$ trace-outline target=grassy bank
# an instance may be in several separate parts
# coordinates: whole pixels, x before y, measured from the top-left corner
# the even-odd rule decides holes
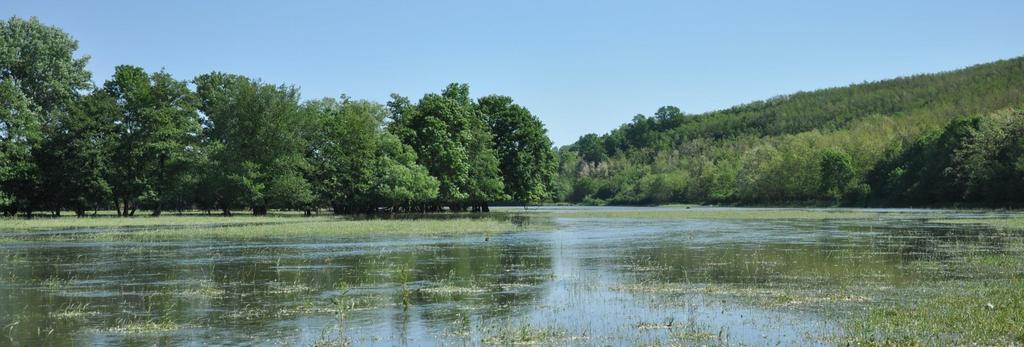
[[[319,220],[291,219],[289,223],[260,224],[225,226],[215,226],[163,228],[129,231],[114,230],[95,233],[78,234],[71,236],[58,236],[54,238],[67,238],[97,240],[174,240],[197,239],[255,239],[305,237],[323,237],[372,234],[381,235],[389,234],[395,235],[468,234],[488,234],[512,231],[523,228],[511,222],[493,219],[473,218],[453,218],[451,219],[405,219],[383,220]]]
[[[262,216],[240,215],[233,216],[207,215],[195,215],[167,215],[158,217],[144,216],[121,218],[114,216],[102,216],[79,218],[73,216],[53,217],[43,217],[30,219],[18,218],[0,218],[0,233],[9,231],[57,230],[61,229],[92,228],[150,227],[189,226],[203,226],[256,224],[292,223],[298,221],[309,221],[313,220],[326,221],[334,217],[301,217],[301,215],[278,215]]]

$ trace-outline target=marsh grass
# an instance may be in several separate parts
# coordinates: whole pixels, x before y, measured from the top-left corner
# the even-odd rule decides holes
[[[287,223],[252,225],[155,229],[128,231],[111,230],[103,232],[54,237],[55,241],[69,238],[105,241],[122,240],[177,240],[200,239],[263,239],[305,237],[325,237],[355,235],[440,235],[467,234],[491,234],[518,230],[523,228],[510,222],[488,219],[394,219],[390,220],[330,220],[294,221]]]
[[[0,232],[48,230],[111,228],[152,227],[166,227],[177,226],[182,227],[199,226],[292,223],[296,222],[329,221],[335,217],[305,217],[290,215],[251,216],[234,216],[228,217],[216,215],[165,215],[160,217],[138,216],[140,217],[121,218],[114,216],[104,216],[77,218],[72,216],[56,217],[41,217],[30,219],[5,217],[0,219]]]
[[[657,297],[678,298],[677,302],[686,305],[693,305],[696,298],[703,298],[707,300],[719,300],[726,297],[730,301],[765,309],[779,309],[792,308],[802,310],[807,310],[839,304],[866,304],[876,300],[867,295],[869,291],[866,287],[857,292],[838,289],[829,290],[813,289],[805,289],[789,286],[768,287],[761,285],[721,284],[708,283],[696,284],[653,282],[644,282],[614,286],[610,290],[636,294],[652,295]],[[665,301],[671,305],[674,301]]]
[[[420,292],[427,295],[442,297],[454,297],[474,295],[482,294],[488,291],[484,288],[473,286],[460,286],[447,283],[420,289]]]
[[[107,332],[121,334],[157,334],[174,332],[187,327],[170,321],[147,321],[145,322],[123,322],[113,327],[106,329]]]
[[[999,229],[1008,230],[1024,230],[1024,217],[1020,216],[1012,216],[1014,217],[1002,218],[979,218],[957,219],[940,219],[932,220],[929,222],[945,224],[966,225],[977,225],[986,226]]]
[[[221,297],[227,293],[223,289],[210,285],[208,286],[204,285],[204,286],[185,288],[174,291],[171,295],[179,298],[196,299],[209,299]]]
[[[1024,343],[1024,279],[973,283],[956,282],[933,285],[937,290],[916,302],[873,307],[867,314],[851,322],[850,327],[852,342],[865,345],[945,345],[954,344],[1009,345]]]
[[[931,282],[919,291],[924,294],[904,301],[873,306],[864,314],[848,321],[849,341],[856,344],[878,346],[901,345],[948,345],[952,344],[1001,345],[1024,345],[1024,244],[1017,242],[1008,246],[999,254],[968,252],[961,257],[939,265],[939,269],[960,276],[955,280]]]
[[[89,303],[79,304],[72,303],[65,306],[61,309],[50,313],[51,317],[59,319],[72,319],[76,320],[81,319],[87,319],[88,317],[99,316],[101,312],[89,310]]]
[[[486,345],[550,345],[569,344],[573,341],[578,341],[575,343],[584,343],[588,338],[584,335],[574,335],[564,329],[556,327],[539,327],[528,324],[504,324],[490,331],[482,338],[482,343]]]
[[[718,210],[708,209],[701,210],[695,209],[693,210],[641,210],[619,211],[581,211],[551,212],[552,216],[566,218],[621,218],[644,219],[725,219],[748,220],[777,220],[788,219],[811,220],[838,219],[876,219],[894,215],[890,213],[883,213],[860,211],[839,211],[817,210],[783,209],[760,210],[750,209],[722,209]]]

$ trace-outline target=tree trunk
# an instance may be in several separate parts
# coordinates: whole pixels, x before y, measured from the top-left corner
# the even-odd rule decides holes
[[[159,155],[158,167],[159,177],[156,186],[156,201],[155,206],[152,213],[153,216],[160,216],[162,211],[163,194],[163,190],[165,177],[164,169],[165,165],[165,154]]]

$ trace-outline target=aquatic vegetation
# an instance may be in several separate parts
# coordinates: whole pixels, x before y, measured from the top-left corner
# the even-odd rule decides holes
[[[487,291],[486,289],[472,286],[459,286],[448,284],[443,284],[441,285],[427,288],[423,288],[419,290],[422,293],[434,296],[440,296],[444,297],[459,296],[479,294]]]
[[[112,231],[77,235],[73,238],[97,240],[177,240],[200,239],[246,239],[343,236],[352,235],[436,235],[474,233],[484,234],[505,232],[517,230],[516,226],[511,223],[488,219],[396,219],[380,220],[340,220],[301,222],[261,225],[159,229],[132,231]]]
[[[721,219],[754,220],[792,219],[805,220],[852,219],[877,219],[890,215],[885,213],[858,211],[846,211],[799,209],[652,209],[646,210],[609,211],[605,210],[556,212],[551,214],[557,217],[568,218],[620,218],[643,219]]]
[[[409,308],[412,303],[411,296],[412,292],[409,288],[408,284],[410,279],[410,269],[406,266],[402,266],[399,270],[397,277],[397,282],[401,285],[399,293],[404,311],[408,311]]]
[[[231,310],[224,315],[225,318],[236,320],[246,320],[253,321],[262,320],[273,316],[271,312],[264,308],[246,305],[246,306],[236,309]]]
[[[0,233],[7,231],[21,231],[44,230],[111,228],[131,228],[212,226],[223,225],[270,224],[321,221],[329,221],[337,218],[328,216],[318,217],[303,217],[299,215],[289,215],[254,216],[241,215],[228,217],[216,215],[165,215],[158,217],[142,216],[127,218],[121,218],[114,216],[106,216],[78,218],[72,216],[54,217],[39,217],[31,219],[4,217],[0,217]]]
[[[726,332],[723,330],[716,332],[711,331],[709,327],[705,324],[691,319],[685,322],[677,322],[670,320],[662,325],[670,329],[669,335],[672,339],[672,345],[701,345],[705,346],[712,345],[726,346],[728,341]]]
[[[553,327],[540,327],[529,324],[505,324],[494,329],[482,338],[481,342],[488,345],[547,345],[572,343],[574,340],[577,343],[584,343],[588,338],[582,335],[573,335],[563,328]]]
[[[981,218],[959,219],[939,219],[933,220],[930,222],[938,223],[960,225],[958,224],[973,225],[979,225],[992,227],[1001,229],[1014,230],[1024,230],[1024,217],[1017,215],[1017,216],[1002,218]]]
[[[967,344],[972,343],[1005,345],[1017,343],[1019,299],[1012,289],[1024,284],[1024,233],[980,225],[961,226],[933,222],[931,215],[986,218],[1006,213],[823,211],[853,216],[867,212],[868,218],[787,219],[793,208],[772,214],[757,208],[753,219],[624,218],[605,223],[603,218],[559,218],[560,213],[530,212],[527,217],[556,222],[553,232],[508,232],[535,229],[531,224],[516,225],[507,214],[453,214],[423,219],[408,217],[384,220],[312,219],[285,217],[290,223],[128,229],[42,236],[14,236],[19,243],[0,246],[0,294],[14,302],[47,304],[0,307],[0,330],[19,345],[101,338],[112,343],[157,338],[169,344],[195,341],[194,327],[223,337],[210,344],[261,341],[308,345],[399,344],[426,341],[450,345],[644,345]]]
[[[967,276],[967,280],[950,280],[932,283],[920,290],[924,295],[906,298],[907,302],[895,302],[871,307],[867,314],[855,317],[849,322],[850,340],[866,345],[935,345],[969,343],[984,345],[1008,345],[1024,343],[1024,256],[1024,243],[1018,242],[1006,246],[1001,254],[979,254],[971,252],[960,258],[940,264],[949,271]]]
[[[60,319],[85,319],[90,317],[97,316],[101,314],[99,311],[90,310],[88,303],[77,304],[74,303],[67,305],[61,310],[51,312],[49,316]]]
[[[967,342],[982,345],[1010,345],[1024,343],[1024,279],[965,284],[961,282],[938,284],[934,293],[915,300],[913,304],[894,304],[871,308],[867,315],[854,320],[850,324],[850,340],[861,344],[874,345],[942,345],[959,344]]]

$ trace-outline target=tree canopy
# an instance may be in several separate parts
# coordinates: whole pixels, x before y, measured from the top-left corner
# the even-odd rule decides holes
[[[310,213],[325,207],[336,213],[487,210],[491,202],[538,203],[552,199],[554,152],[542,123],[527,110],[503,96],[490,96],[474,102],[466,84],[451,84],[439,94],[428,93],[416,103],[397,95],[386,105],[346,97],[301,101],[298,87],[214,71],[184,81],[164,71],[148,72],[137,66],[120,65],[100,88],[93,88],[85,65],[88,57],[76,57],[77,42],[60,29],[15,17],[0,23],[0,209],[4,214],[73,211],[80,216],[99,209],[115,209],[120,216],[133,216],[139,208],[157,215],[168,209],[220,210],[224,215],[241,208],[261,216],[271,209],[291,209]]]
[[[672,105],[658,109],[653,117],[637,115],[632,121],[603,135],[587,134],[574,143],[559,149],[558,197],[564,201],[602,204],[703,203],[756,204],[830,204],[886,206],[963,205],[1016,206],[1024,202],[1017,190],[1013,121],[1024,103],[1024,58],[1015,58],[942,73],[921,75],[793,94],[697,115],[688,115]]]

